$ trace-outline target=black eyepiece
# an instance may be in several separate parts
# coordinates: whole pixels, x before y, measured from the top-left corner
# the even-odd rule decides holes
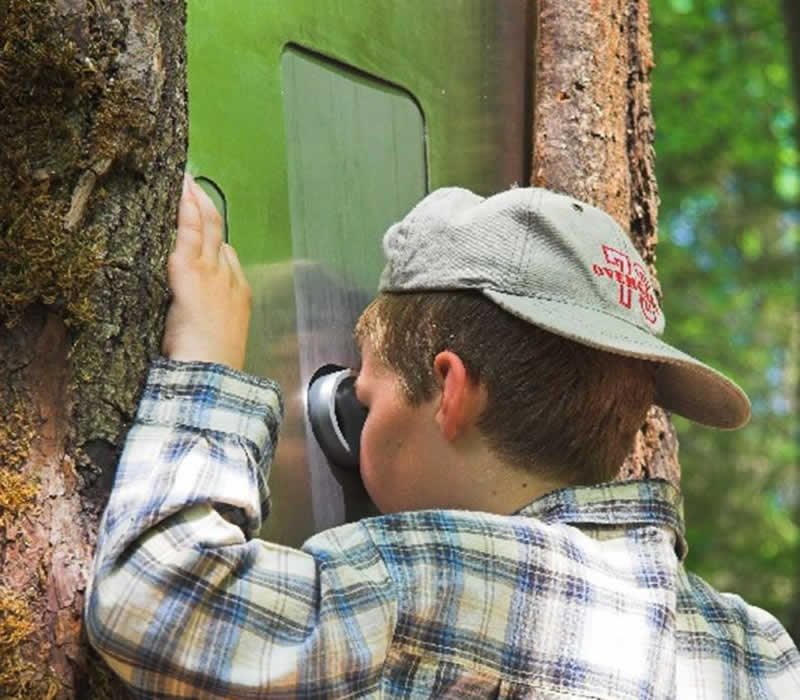
[[[367,409],[356,399],[354,387],[356,375],[352,370],[338,365],[324,365],[315,372],[309,384],[307,395],[308,414],[313,433],[326,457],[336,466],[346,469],[358,469],[359,463],[360,435],[367,415]]]

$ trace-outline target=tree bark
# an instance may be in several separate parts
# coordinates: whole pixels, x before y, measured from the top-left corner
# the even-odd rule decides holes
[[[174,224],[186,154],[185,7],[174,0],[0,0],[0,407],[0,698],[125,697],[123,690],[90,651],[81,634],[82,605],[98,521],[110,487],[120,443],[133,414],[150,357],[158,350],[167,296],[165,265]]]
[[[658,196],[654,168],[654,125],[650,108],[649,75],[653,67],[648,0],[586,0],[579,2],[539,0],[535,57],[535,89],[532,184],[567,193],[602,208],[615,218],[630,235],[649,267],[659,299],[661,294],[654,265],[656,258]],[[634,450],[622,467],[618,478],[631,479],[658,477],[680,484],[680,468],[677,456],[677,437],[667,414],[654,406],[637,436]]]

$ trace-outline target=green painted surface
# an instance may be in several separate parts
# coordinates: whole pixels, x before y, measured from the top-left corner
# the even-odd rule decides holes
[[[291,226],[294,258],[321,262],[331,276],[351,286],[374,292],[383,261],[380,244],[382,235],[389,225],[403,216],[425,195],[426,187],[423,118],[416,103],[399,89],[289,46],[282,56],[282,67],[286,118]]]
[[[447,2],[376,0],[361,3],[350,0],[240,0],[234,3],[217,0],[189,0],[188,45],[190,109],[190,166],[195,173],[210,176],[226,194],[231,238],[246,263],[275,261],[292,257],[289,226],[288,161],[281,89],[281,55],[290,42],[397,85],[419,102],[426,126],[428,182],[431,189],[446,184],[463,184],[487,193],[523,179],[525,165],[499,168],[509,146],[519,150],[519,162],[527,164],[522,143],[509,143],[508,132],[514,120],[524,123],[524,101],[519,102],[528,82],[525,66],[516,66],[519,88],[510,95],[504,82],[512,68],[508,58],[496,59],[511,33],[523,30],[498,20],[498,7],[521,5],[519,1],[499,4],[491,0],[451,0]]]
[[[528,0],[403,0],[188,0],[188,48],[190,133],[189,166],[193,174],[208,177],[219,189],[218,206],[224,205],[230,242],[236,246],[253,290],[253,309],[246,370],[276,379],[283,388],[286,410],[270,482],[274,510],[261,536],[294,546],[313,533],[370,511],[359,483],[349,485],[330,469],[306,428],[304,394],[312,371],[328,361],[350,366],[359,362],[352,338],[353,322],[375,291],[382,262],[380,240],[385,229],[409,210],[428,190],[445,185],[462,185],[486,194],[525,180],[529,75]]]

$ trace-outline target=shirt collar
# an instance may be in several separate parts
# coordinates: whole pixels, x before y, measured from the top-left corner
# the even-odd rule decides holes
[[[617,526],[624,525],[652,525],[669,527],[676,535],[675,551],[681,561],[685,558],[688,548],[685,538],[682,497],[680,491],[667,481],[655,479],[621,482],[611,482],[594,485],[563,488],[551,492],[520,509],[519,514],[534,517],[548,524],[556,523]]]

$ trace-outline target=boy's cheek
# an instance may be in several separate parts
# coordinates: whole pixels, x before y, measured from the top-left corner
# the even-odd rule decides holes
[[[375,475],[372,469],[372,464],[368,461],[364,461],[363,456],[360,465],[360,474],[362,482],[367,493],[372,501],[381,512],[385,512],[382,501],[380,491],[376,487]]]
[[[359,470],[362,482],[371,500],[382,513],[386,513],[387,505],[384,500],[384,490],[381,485],[386,475],[381,473],[379,455],[376,455],[373,449],[374,444],[366,424],[361,438]]]

